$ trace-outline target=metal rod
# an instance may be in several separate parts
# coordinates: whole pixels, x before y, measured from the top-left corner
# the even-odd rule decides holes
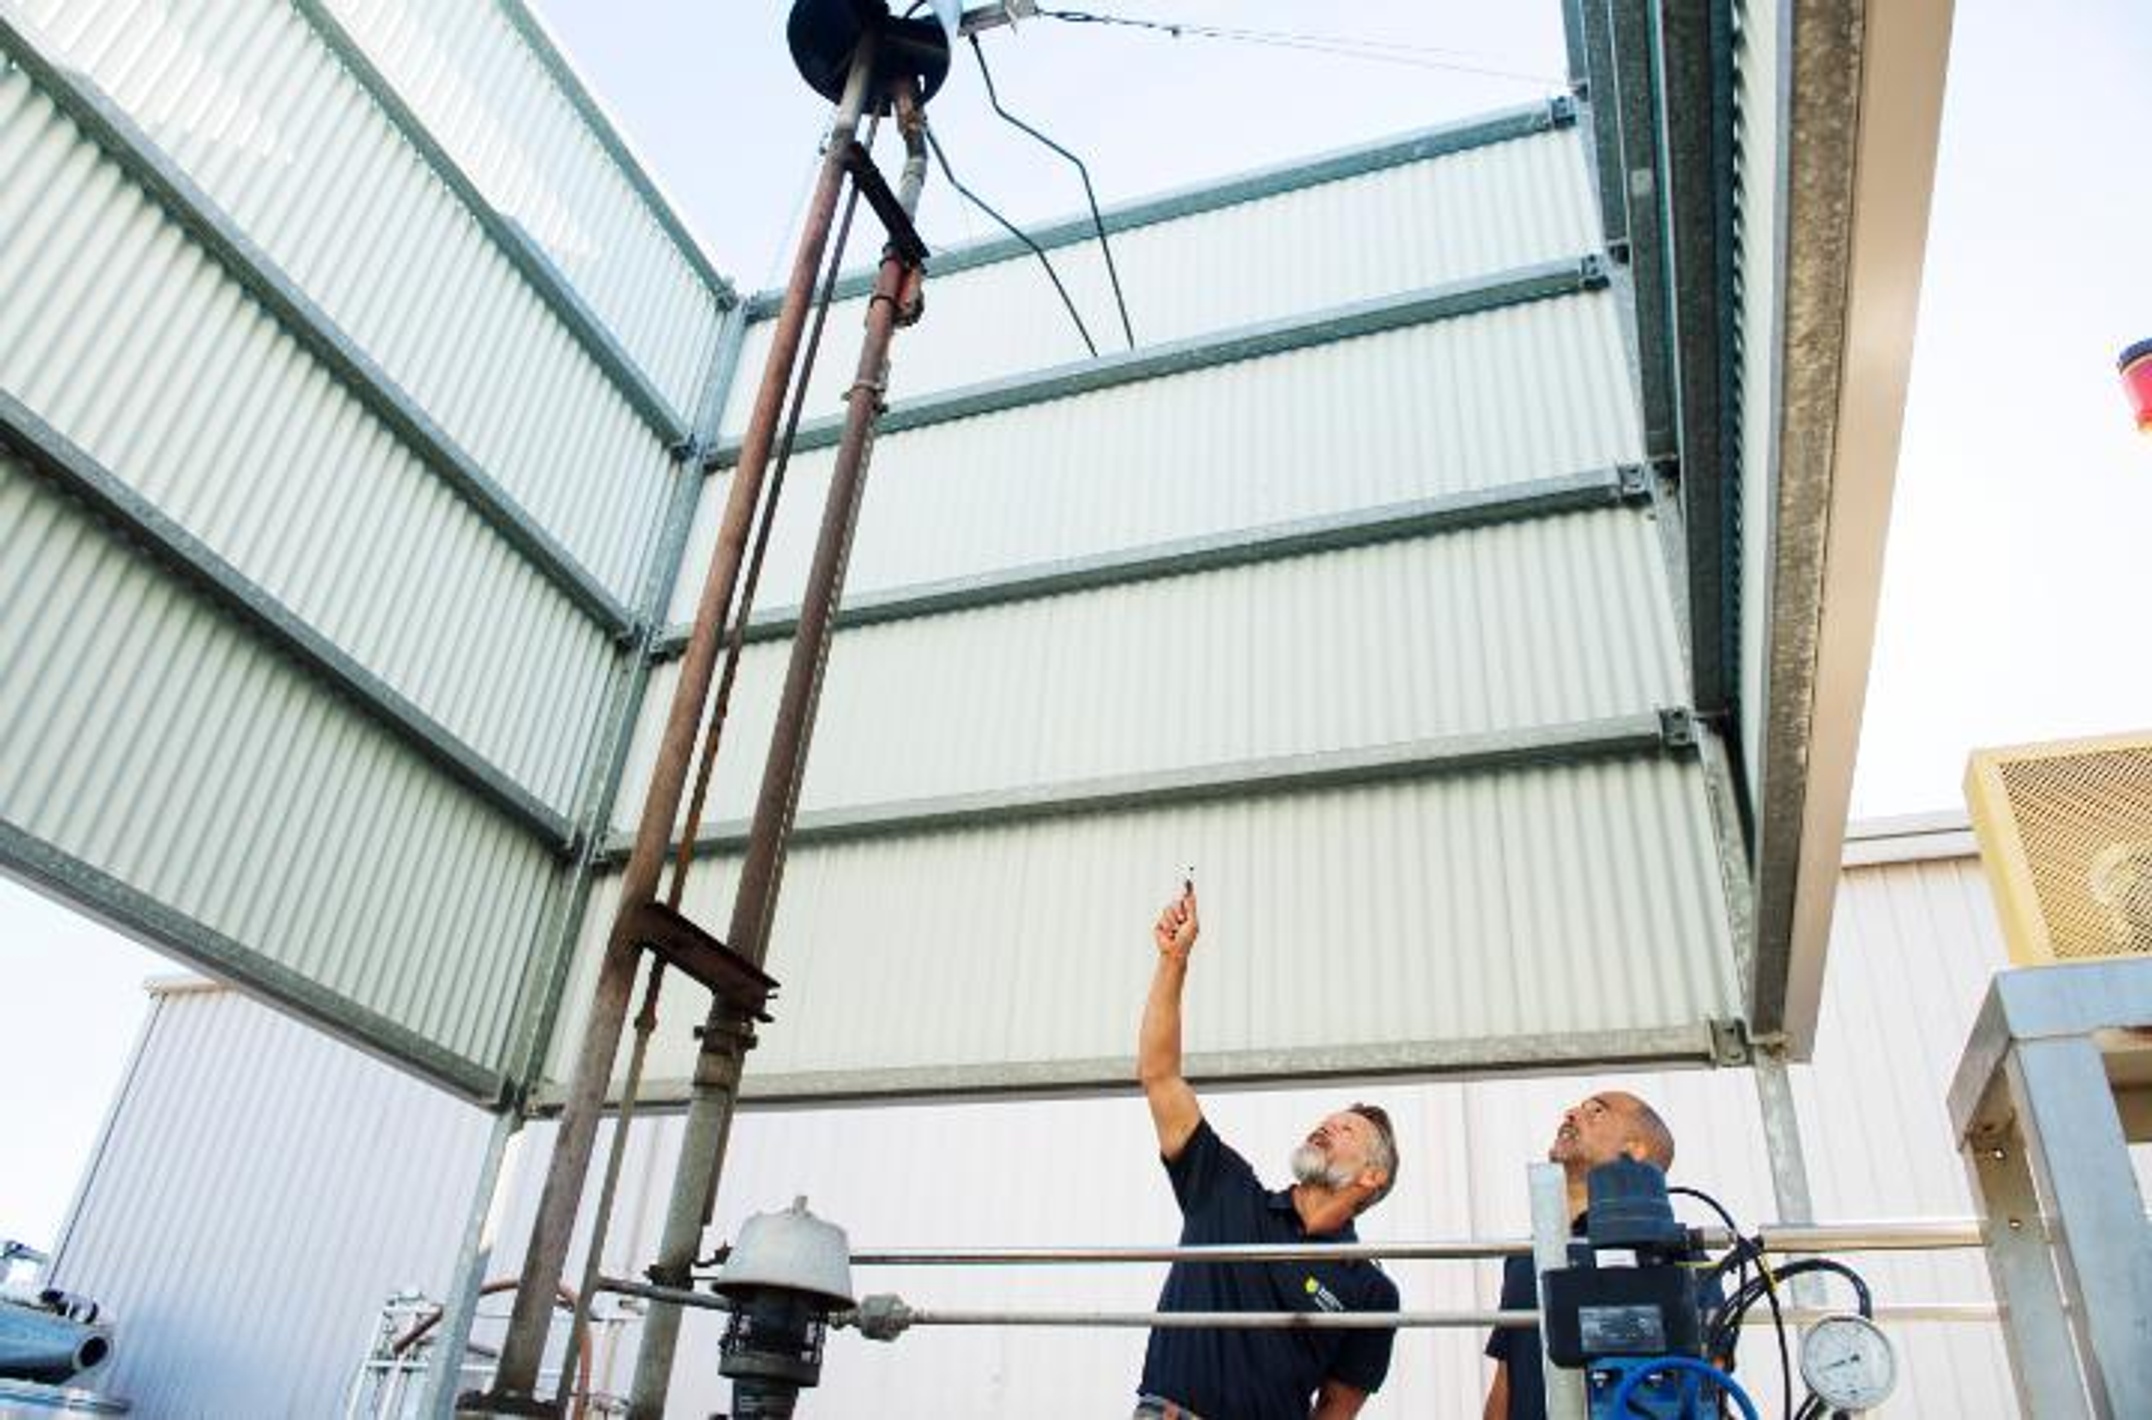
[[[710,687],[715,662],[776,428],[800,345],[813,287],[834,221],[843,174],[842,158],[857,129],[873,65],[873,42],[863,38],[835,118],[728,499],[631,855],[623,874],[616,916],[595,985],[491,1396],[514,1408],[534,1401],[555,1292],[562,1277],[636,973],[639,949],[626,935],[631,910],[655,897]]]
[[[954,1310],[906,1308],[906,1325],[978,1326],[1111,1327],[1246,1329],[1524,1328],[1538,1326],[1539,1312],[1531,1309],[1410,1311],[1394,1313],[1136,1312],[1048,1312],[1004,1309]],[[1873,1319],[1880,1323],[1986,1324],[1998,1320],[1998,1308],[1992,1303],[1919,1302],[1877,1306]],[[731,1300],[711,1293],[661,1287],[626,1279],[600,1278],[598,1290],[699,1310],[732,1311]],[[1787,1309],[1783,1318],[1788,1325],[1809,1325],[1834,1312],[1824,1309]],[[831,1319],[839,1327],[856,1325],[856,1312],[839,1312]],[[1747,1317],[1747,1326],[1770,1326],[1771,1318],[1759,1312]]]
[[[846,423],[833,464],[821,528],[803,596],[801,620],[778,707],[726,942],[758,968],[764,961],[781,886],[784,858],[809,749],[835,618],[863,495],[873,433],[884,404],[891,343],[902,313],[917,309],[920,269],[890,242],[870,301],[856,374],[847,397]],[[652,1276],[662,1283],[685,1281],[710,1217],[722,1168],[744,1055],[753,1040],[751,1023],[720,997],[706,1019],[677,1171]],[[679,1307],[660,1302],[647,1317],[630,1395],[630,1413],[639,1418],[663,1414],[681,1319]],[[892,101],[907,155],[897,195],[905,215],[915,212],[925,176],[925,123],[910,79],[893,86]],[[657,838],[661,850],[669,818]]]
[[[897,1247],[854,1249],[849,1258],[851,1266],[1028,1265],[1377,1259],[1395,1261],[1483,1260],[1528,1255],[1533,1249],[1529,1236],[1295,1245],[1193,1246],[1109,1246],[958,1248]],[[1972,1249],[1982,1246],[1978,1222],[1969,1218],[1859,1221],[1811,1225],[1762,1225],[1765,1252],[1791,1254]],[[1697,1229],[1702,1245],[1715,1251],[1731,1245],[1732,1236],[1721,1226]]]
[[[1527,1167],[1533,1238],[1533,1275],[1541,1311],[1545,1306],[1543,1274],[1566,1266],[1574,1212],[1563,1166],[1549,1162],[1534,1162]],[[1543,1332],[1540,1345],[1545,1415],[1551,1420],[1587,1420],[1587,1398],[1581,1373],[1559,1366],[1546,1348],[1546,1338]]]

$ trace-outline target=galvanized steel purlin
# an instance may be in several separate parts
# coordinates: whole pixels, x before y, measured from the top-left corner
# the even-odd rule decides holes
[[[884,438],[908,430],[1185,373],[1595,289],[1606,283],[1602,258],[1586,254],[1573,259],[1540,263],[1469,281],[1454,282],[1271,321],[958,388],[891,407],[881,426]],[[794,450],[825,448],[836,442],[842,421],[824,418],[800,427]],[[715,450],[705,465],[712,470],[729,467],[739,454],[737,441]]]
[[[1100,214],[1109,235],[1198,215],[1322,185],[1544,133],[1575,122],[1576,104],[1565,96],[1312,158],[1105,209]],[[931,267],[937,277],[1031,255],[1028,246],[1003,236],[936,251]],[[1027,231],[1039,246],[1048,250],[1095,241],[1096,230],[1088,214],[1055,220]],[[861,268],[839,278],[837,300],[862,296],[871,285],[872,271]],[[774,313],[779,292],[761,291],[746,301],[749,319],[763,319]]]
[[[320,363],[528,562],[557,587],[583,614],[623,639],[635,633],[636,621],[629,609],[479,466],[262,251],[89,79],[48,60],[8,11],[0,8],[0,50],[99,147],[103,150]]]
[[[660,188],[648,175],[569,63],[522,0],[496,0],[496,7],[537,58],[685,260],[716,299],[720,309],[729,311],[740,301],[733,283],[714,267]]]
[[[690,427],[538,244],[512,219],[499,211],[430,132],[364,50],[320,0],[290,0],[297,11],[450,191],[459,199],[549,309],[652,430],[677,450],[690,439]]]
[[[977,576],[895,588],[850,599],[838,612],[839,629],[903,620],[1326,552],[1652,499],[1641,468],[1620,466],[1371,508],[1013,568]],[[786,638],[797,625],[798,608],[787,606],[756,613],[747,627],[748,642]],[[651,654],[659,662],[678,657],[685,642],[687,628],[676,624],[655,640]]]
[[[15,449],[36,470],[55,481],[248,626],[255,633],[377,720],[427,759],[560,854],[572,853],[579,835],[569,819],[534,795],[358,662],[6,392],[0,390],[0,446]]]
[[[1525,1067],[1628,1069],[1724,1066],[1724,1024],[1706,1020],[1674,1025],[1550,1034],[1379,1042],[1363,1045],[1252,1051],[1190,1052],[1185,1063],[1189,1079],[1199,1084],[1309,1083],[1326,1079],[1424,1078],[1495,1073]],[[841,1070],[747,1072],[741,1085],[741,1105],[752,1109],[865,1101],[984,1099],[1013,1095],[1086,1094],[1126,1088],[1131,1069],[1125,1057]],[[642,1093],[646,1103],[686,1098],[685,1079],[647,1080]],[[550,1090],[534,1101],[534,1114],[557,1112],[558,1096]]]
[[[277,963],[0,817],[0,869],[86,907],[98,918],[126,932],[169,947],[217,975],[266,994],[320,1026],[474,1101],[489,1103],[498,1096],[503,1076],[482,1063],[451,1051]]]
[[[1672,708],[1577,723],[1538,726],[1428,738],[1367,748],[1279,756],[1039,786],[799,813],[792,833],[795,844],[917,834],[1145,807],[1293,793],[1544,763],[1649,755],[1694,755],[1694,741],[1673,731],[1687,711]],[[694,841],[697,857],[736,852],[747,841],[747,822],[716,823]],[[608,843],[599,860],[609,869],[624,861],[626,843],[617,839]]]

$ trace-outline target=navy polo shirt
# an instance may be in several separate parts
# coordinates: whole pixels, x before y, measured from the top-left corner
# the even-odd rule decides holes
[[[1331,1378],[1369,1393],[1378,1389],[1387,1374],[1394,1330],[1156,1330],[1149,1337],[1140,1392],[1177,1402],[1209,1420],[1307,1420],[1314,1395]],[[1399,1291],[1373,1262],[1326,1260],[1237,1264],[1177,1263],[1170,1269],[1159,1300],[1159,1311],[1397,1311]],[[1351,1224],[1331,1234],[1309,1235],[1302,1226],[1288,1190],[1265,1190],[1248,1163],[1216,1135],[1207,1121],[1200,1121],[1178,1157],[1164,1162],[1184,1219],[1179,1241],[1185,1246],[1348,1242],[1356,1239]]]

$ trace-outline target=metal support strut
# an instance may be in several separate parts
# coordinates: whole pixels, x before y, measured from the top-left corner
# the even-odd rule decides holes
[[[910,227],[926,172],[925,122],[914,79],[903,78],[890,95],[907,156],[893,205],[862,151],[849,146],[837,156],[851,168],[864,196],[891,230],[866,315],[866,328],[803,602],[739,880],[727,941],[732,950],[759,969],[766,955],[838,605],[864,490],[875,425],[884,407],[890,346],[896,329],[918,318],[924,248]],[[677,1170],[652,1279],[675,1285],[685,1282],[712,1213],[749,1036],[736,1009],[719,998],[704,1028]],[[631,1415],[656,1418],[664,1409],[682,1315],[678,1305],[659,1301],[648,1311],[630,1398]]]
[[[551,1408],[536,1392],[556,1291],[562,1278],[640,958],[635,932],[637,909],[654,902],[708,697],[721,640],[807,317],[813,286],[833,227],[849,149],[862,115],[874,66],[872,33],[860,41],[836,112],[729,494],[632,850],[619,887],[620,912],[610,932],[575,1061],[492,1390],[464,1398],[461,1408],[467,1414],[546,1414]]]

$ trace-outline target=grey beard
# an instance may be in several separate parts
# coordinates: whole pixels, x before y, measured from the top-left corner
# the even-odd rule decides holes
[[[1353,1180],[1353,1171],[1336,1162],[1326,1163],[1323,1153],[1316,1145],[1304,1143],[1295,1148],[1290,1159],[1291,1172],[1297,1183],[1334,1190],[1343,1188]]]

